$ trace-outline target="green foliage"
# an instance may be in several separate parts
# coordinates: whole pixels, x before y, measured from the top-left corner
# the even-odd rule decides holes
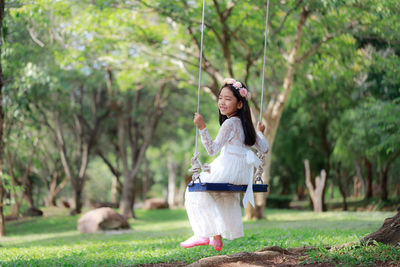
[[[11,222],[7,224],[8,236],[3,238],[0,259],[1,264],[16,266],[66,266],[70,265],[79,266],[131,265],[179,262],[184,263],[190,263],[208,256],[231,254],[245,251],[252,252],[267,246],[277,245],[285,248],[311,245],[316,246],[328,245],[332,246],[348,242],[356,241],[381,225],[383,219],[392,215],[391,213],[375,212],[361,213],[357,212],[341,213],[330,212],[318,215],[311,212],[306,212],[286,210],[267,210],[268,220],[245,222],[245,237],[230,241],[225,239],[223,252],[216,252],[211,246],[184,249],[179,246],[180,242],[191,236],[192,232],[184,210],[155,210],[151,211],[137,210],[138,220],[129,220],[133,230],[125,233],[113,234],[111,232],[95,234],[81,234],[76,231],[76,223],[80,216],[70,216],[66,215],[67,210],[53,209],[44,209],[48,217],[30,219],[19,222]]]
[[[54,161],[49,165],[56,166],[60,160],[53,132],[55,115],[61,116],[69,157],[77,154],[74,114],[78,113],[86,122],[84,129],[90,128],[90,123],[94,117],[91,100],[94,92],[100,91],[105,100],[101,105],[102,112],[108,109],[111,102],[124,109],[140,96],[129,116],[137,126],[132,140],[141,140],[154,103],[154,96],[163,81],[168,80],[167,97],[163,104],[163,113],[146,155],[146,159],[138,174],[137,188],[141,186],[141,178],[147,176],[157,185],[153,188],[154,194],[160,196],[167,183],[167,160],[172,157],[178,164],[178,182],[183,179],[189,166],[188,161],[194,151],[195,128],[191,116],[196,111],[198,59],[198,48],[193,39],[199,42],[202,1],[166,1],[156,0],[122,1],[109,0],[93,1],[59,1],[41,0],[28,2],[13,1],[8,5],[4,25],[5,37],[1,54],[6,85],[4,89],[4,104],[7,126],[6,149],[17,152],[19,162],[25,162],[32,148],[33,136],[38,136],[40,142],[32,171],[38,177],[47,178],[44,162]],[[354,172],[353,161],[367,156],[374,166],[379,166],[396,154],[399,148],[399,59],[398,31],[400,27],[399,12],[399,1],[357,0],[346,1],[342,0],[304,1],[271,1],[267,58],[267,100],[273,100],[282,89],[282,83],[286,72],[287,54],[292,49],[300,12],[303,7],[311,12],[306,22],[299,50],[301,56],[329,36],[334,38],[323,44],[297,67],[291,95],[284,112],[274,145],[271,169],[273,192],[293,193],[304,185],[304,159],[309,157],[314,173],[330,165],[340,166]],[[245,79],[245,73],[249,67],[248,85],[252,94],[257,97],[262,67],[266,1],[215,1],[222,11],[234,4],[227,18],[227,29],[223,25],[213,1],[206,1],[205,56],[219,74],[225,77],[229,73],[225,60],[224,48],[230,48],[233,75],[238,79]],[[109,118],[104,120],[95,143],[112,163],[121,167],[115,145],[118,141],[116,113],[114,108]],[[99,195],[109,198],[110,174],[92,152],[90,157],[88,186],[84,194],[89,197]],[[205,89],[201,94],[200,111],[206,120],[211,136],[216,136],[218,125],[215,101]],[[201,83],[207,87],[216,86],[208,74],[209,67],[205,66]],[[391,181],[396,182],[399,165],[397,159],[390,170]],[[209,162],[212,158],[208,157],[199,141],[202,162]],[[226,47],[221,46],[220,37],[226,38]],[[83,94],[82,103],[72,98]],[[44,115],[49,118],[49,126],[44,123]],[[36,178],[35,187],[43,186]],[[23,171],[16,169],[18,176]]]

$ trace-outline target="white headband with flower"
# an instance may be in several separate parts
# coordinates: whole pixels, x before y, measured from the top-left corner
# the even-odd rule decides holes
[[[223,85],[229,84],[233,86],[234,88],[238,90],[241,96],[248,100],[250,94],[246,88],[239,82],[232,78],[227,78],[223,80]]]

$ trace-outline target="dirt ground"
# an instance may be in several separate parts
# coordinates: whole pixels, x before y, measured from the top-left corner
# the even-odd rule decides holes
[[[201,267],[268,267],[291,267],[295,266],[316,267],[332,267],[336,265],[332,263],[302,264],[306,257],[306,252],[314,248],[311,247],[287,249],[287,250],[276,246],[263,248],[262,250],[253,253],[247,252],[243,252],[232,255],[215,256],[201,259],[200,260],[189,265],[180,262],[172,263],[148,264],[139,266],[144,267],[173,267],[178,266]],[[397,267],[400,265],[390,265],[383,263],[377,263],[373,267]]]

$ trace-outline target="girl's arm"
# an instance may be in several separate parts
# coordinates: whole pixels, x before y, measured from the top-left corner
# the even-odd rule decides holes
[[[263,134],[264,130],[265,130],[265,126],[259,122],[258,122],[256,134],[256,142],[254,146],[255,146],[257,150],[264,154],[268,152],[269,148],[269,144],[267,140]]]
[[[211,156],[215,155],[229,140],[233,138],[234,134],[234,126],[233,121],[229,120],[225,120],[223,124],[222,124],[215,141],[213,141],[209,134],[207,129],[206,127],[199,131],[201,138],[203,144],[208,154]]]

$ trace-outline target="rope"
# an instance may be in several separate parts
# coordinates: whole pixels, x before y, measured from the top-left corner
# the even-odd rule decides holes
[[[210,172],[210,167],[206,164],[202,165],[198,157],[199,156],[198,147],[198,139],[199,131],[198,127],[196,127],[195,148],[195,152],[191,160],[191,166],[192,166],[189,170],[192,174],[192,179],[193,181],[197,179],[200,175],[200,171],[205,171]],[[205,10],[205,0],[203,0],[202,14],[201,31],[200,56],[199,54],[200,59],[199,66],[198,86],[197,107],[197,113],[199,113],[200,103],[201,78],[202,70],[203,43],[204,24]]]
[[[264,89],[265,71],[266,55],[267,47],[268,27],[269,7],[269,0],[267,1],[266,22],[265,32],[264,49],[263,64],[262,81],[260,107],[260,112],[259,117],[260,122],[262,122],[263,107],[264,97]],[[262,177],[265,165],[264,154],[263,154],[259,152],[257,153],[258,157],[262,163],[258,167],[255,175],[256,179],[260,178],[262,181]]]
[[[203,45],[203,40],[204,24],[205,4],[205,0],[203,0],[202,16],[201,31],[201,35],[200,54],[199,72],[198,81],[198,88],[197,107],[197,113],[199,113],[200,101],[201,80],[202,69],[202,65]],[[198,138],[199,130],[196,126],[196,130],[195,149],[195,155],[198,151]]]
[[[262,117],[264,93],[264,85],[265,69],[266,57],[267,43],[268,29],[268,25],[269,7],[269,0],[267,2],[266,22],[265,36],[264,45],[264,49],[263,66],[262,81],[261,94],[261,98],[260,103],[261,101],[260,108],[260,122],[262,122]]]
[[[200,161],[199,162],[198,141],[199,130],[196,126],[195,151],[191,160],[192,168],[188,171],[192,172],[192,180],[196,180],[199,176],[201,171],[210,172],[210,167],[206,164],[202,165]],[[200,56],[199,68],[198,85],[197,108],[197,113],[199,113],[200,103],[201,80],[202,68],[203,44],[204,23],[205,11],[205,0],[203,0],[202,14],[201,31]],[[269,0],[267,1],[266,24],[264,46],[263,68],[262,81],[261,94],[260,115],[260,123],[262,120],[262,116],[264,93],[265,66],[266,60],[267,41],[268,31],[268,27],[269,5]],[[263,163],[258,168],[256,173],[256,177],[261,177],[263,172]],[[259,152],[259,157],[264,164],[264,156]]]

